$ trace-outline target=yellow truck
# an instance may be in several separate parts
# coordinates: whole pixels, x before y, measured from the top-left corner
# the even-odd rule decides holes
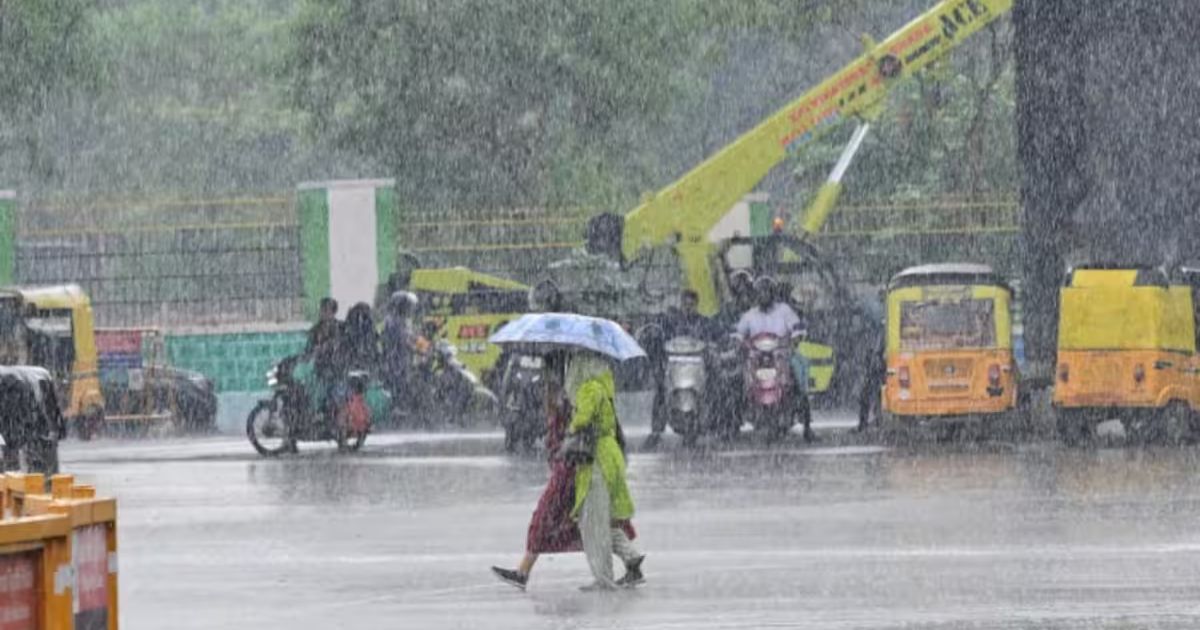
[[[1127,432],[1141,439],[1180,442],[1190,438],[1197,428],[1197,411],[1200,407],[1200,359],[1197,355],[1195,287],[1192,282],[1172,281],[1164,269],[1148,266],[1114,265],[1085,265],[1071,269],[1061,290],[1056,375],[1052,399],[1060,438],[1071,445],[1090,438],[1099,422],[1113,418],[1121,420]]]

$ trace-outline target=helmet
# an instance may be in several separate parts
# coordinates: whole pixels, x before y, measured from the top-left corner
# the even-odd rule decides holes
[[[731,288],[748,288],[752,286],[754,281],[750,272],[744,269],[740,269],[731,273],[729,277],[729,284]]]
[[[531,312],[558,312],[562,310],[562,295],[557,285],[551,280],[547,279],[541,281],[531,288],[528,295],[528,307]]]
[[[762,276],[755,280],[754,285],[754,291],[760,305],[766,305],[777,300],[778,285],[774,279],[768,276]]]
[[[391,295],[388,304],[389,311],[399,316],[409,316],[415,312],[419,302],[417,297],[413,293],[406,291],[397,291]]]

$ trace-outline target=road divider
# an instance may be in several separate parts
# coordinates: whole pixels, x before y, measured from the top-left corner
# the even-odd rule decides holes
[[[112,498],[96,498],[95,487],[75,484],[72,475],[53,475],[47,484],[44,475],[5,473],[0,479],[0,504],[4,510],[0,523],[0,630],[115,630],[118,626],[117,593],[116,501]]]

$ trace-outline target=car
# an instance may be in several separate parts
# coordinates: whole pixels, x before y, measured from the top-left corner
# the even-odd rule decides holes
[[[199,372],[170,366],[152,365],[142,369],[108,368],[101,365],[101,385],[106,407],[106,416],[116,419],[122,416],[137,415],[149,416],[170,414],[176,418],[180,428],[190,432],[210,432],[216,429],[217,400],[212,381]]]

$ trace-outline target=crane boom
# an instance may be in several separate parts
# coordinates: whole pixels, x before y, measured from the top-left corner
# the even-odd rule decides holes
[[[847,119],[859,117],[878,107],[897,83],[944,57],[964,40],[1010,10],[1014,0],[944,0],[878,44],[868,41],[865,53],[720,150],[625,216],[621,250],[625,260],[633,260],[643,247],[661,245],[678,236],[677,250],[691,286],[700,294],[701,310],[711,313],[717,309],[717,295],[707,258],[707,236],[714,225],[779,163]]]

